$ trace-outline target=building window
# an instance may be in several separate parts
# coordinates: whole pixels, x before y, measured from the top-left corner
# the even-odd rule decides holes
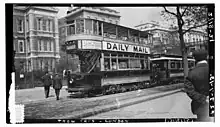
[[[44,41],[44,51],[47,51],[47,41]]]
[[[37,21],[37,30],[42,30],[41,26],[42,24],[42,19],[39,18]]]
[[[29,30],[29,20],[27,19],[26,24],[27,28],[26,28],[28,32]]]
[[[43,51],[43,47],[42,40],[39,40],[38,42],[39,48],[38,46],[39,51]]]
[[[47,30],[47,26],[46,22],[48,21],[44,20],[43,19],[43,24],[42,25],[43,31],[46,31]]]
[[[53,41],[50,41],[50,51],[53,51]]]
[[[20,53],[24,52],[24,41],[22,40],[18,40],[19,47],[19,51]]]
[[[46,71],[48,71],[48,62],[49,61],[45,60],[45,64],[44,69]]]
[[[47,26],[47,31],[50,31],[50,20],[47,20],[46,25],[47,23],[46,28]]]
[[[47,31],[52,31],[53,27],[52,20],[49,20],[49,24],[48,27],[49,25],[49,30]]]
[[[50,41],[47,41],[47,50],[50,51]]]
[[[23,32],[23,20],[19,19],[17,21],[17,31],[19,32]]]
[[[49,51],[52,51],[51,43],[53,42],[50,41],[48,42],[49,46]]]
[[[43,67],[43,60],[40,60],[40,68],[42,71]]]
[[[52,72],[53,69],[53,60],[50,60],[50,66]]]
[[[28,38],[27,41],[27,52],[30,52],[30,42]]]

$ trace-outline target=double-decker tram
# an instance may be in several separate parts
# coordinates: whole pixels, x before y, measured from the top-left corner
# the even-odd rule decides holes
[[[82,95],[99,94],[107,94],[120,92],[124,92],[130,90],[134,90],[140,88],[145,88],[150,80],[150,49],[145,45],[148,43],[152,43],[152,35],[146,32],[140,31],[139,30],[127,27],[93,19],[81,18],[71,20],[67,18],[67,34],[65,46],[68,54],[73,54],[78,56],[79,62],[79,71],[74,73],[70,74],[69,82],[67,90],[70,93],[81,93]]]
[[[183,66],[182,60],[182,56],[176,55],[169,55],[161,54],[158,54],[151,56],[152,74],[157,77],[153,79],[160,82],[163,84],[169,84],[169,82],[176,81],[181,81],[181,79],[184,79]],[[194,57],[188,57],[188,65],[189,69],[195,66],[195,59],[192,58]]]

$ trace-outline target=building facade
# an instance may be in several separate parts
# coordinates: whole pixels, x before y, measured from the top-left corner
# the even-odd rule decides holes
[[[60,57],[59,52],[59,45],[58,24],[58,20],[56,14],[57,16],[58,11],[56,8],[50,7],[37,7],[33,6],[23,7],[15,6],[13,12],[13,39],[14,49],[16,53],[15,56],[15,69],[21,68],[21,71],[28,72],[35,70],[48,71],[55,71],[55,67],[57,62]]]
[[[136,28],[140,30],[149,32],[149,33],[153,34],[153,43],[149,46],[151,46],[152,52],[156,53],[175,54],[181,55],[180,45],[179,36],[176,28],[169,28],[163,27],[158,23],[152,22],[148,22],[150,23],[146,23],[135,26]],[[191,30],[191,31],[184,34],[184,40],[185,44],[188,49],[189,56],[190,55],[191,55],[194,50],[203,49],[207,49],[208,40],[207,33],[203,31],[199,30]]]

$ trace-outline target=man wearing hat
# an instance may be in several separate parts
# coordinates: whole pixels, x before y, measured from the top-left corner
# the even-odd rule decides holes
[[[59,100],[60,89],[62,88],[62,78],[58,75],[60,74],[56,73],[54,78],[53,79],[53,88],[55,89],[56,99]]]
[[[196,62],[196,66],[192,69],[189,71],[188,76],[184,84],[185,86],[185,90],[187,94],[192,100],[191,105],[191,109],[193,114],[197,115],[197,121],[210,121],[209,116],[209,97],[208,99],[209,93],[209,68],[207,60],[207,52],[204,50],[198,50],[193,53],[193,57],[195,58]]]
[[[50,87],[52,84],[52,79],[50,74],[46,71],[44,76],[41,78],[44,84],[45,96],[45,98],[48,98],[49,96]]]

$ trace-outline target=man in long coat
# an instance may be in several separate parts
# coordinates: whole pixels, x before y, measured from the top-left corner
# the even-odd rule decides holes
[[[54,78],[53,79],[53,88],[55,89],[56,99],[59,100],[60,91],[62,87],[62,78],[57,74],[59,73],[56,73]]]
[[[45,98],[48,98],[49,96],[50,87],[52,84],[52,79],[50,74],[47,73],[49,72],[45,72],[45,74],[42,78],[42,79],[44,86],[45,94]]]
[[[207,52],[203,50],[198,50],[193,53],[193,55],[196,61],[196,65],[195,68],[191,69],[188,74],[188,76],[184,84],[185,86],[185,90],[187,94],[192,100],[191,105],[191,109],[193,114],[197,115],[197,121],[210,121],[209,114],[209,102],[208,98],[209,94],[209,67],[207,61]]]

